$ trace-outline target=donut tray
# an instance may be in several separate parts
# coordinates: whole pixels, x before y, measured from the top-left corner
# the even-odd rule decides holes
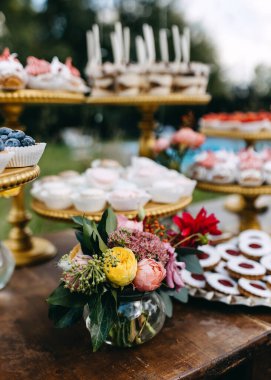
[[[248,297],[240,295],[237,296],[227,295],[214,291],[190,287],[186,285],[189,290],[189,295],[196,298],[200,298],[215,302],[219,302],[230,305],[244,305],[250,307],[263,306],[267,307],[271,307],[271,298]]]

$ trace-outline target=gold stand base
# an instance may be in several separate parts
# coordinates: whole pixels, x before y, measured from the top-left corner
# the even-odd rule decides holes
[[[46,240],[38,237],[32,237],[31,239],[32,247],[28,250],[21,251],[14,249],[14,242],[11,240],[7,240],[4,242],[12,252],[14,256],[16,262],[16,266],[21,266],[33,264],[51,259],[56,255],[57,251],[53,244]]]

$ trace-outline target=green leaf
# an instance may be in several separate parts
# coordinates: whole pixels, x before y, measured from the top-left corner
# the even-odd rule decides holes
[[[82,227],[83,225],[83,223],[84,217],[80,216],[75,216],[71,218],[73,219],[71,220],[73,220],[75,224],[77,224]]]
[[[61,283],[52,293],[48,298],[47,301],[49,304],[72,308],[82,307],[86,304],[88,300],[88,296],[78,293],[74,293],[70,292],[70,290],[66,288],[64,288],[64,283]]]
[[[185,255],[195,255],[201,253],[201,251],[195,248],[187,247],[180,247],[176,249],[176,251],[180,260],[181,260],[182,256]]]
[[[117,218],[113,210],[110,207],[106,209],[103,214],[101,220],[98,225],[98,231],[100,235],[104,242],[107,242],[109,234],[116,230],[117,226]]]
[[[48,315],[49,319],[54,321],[54,323],[55,327],[59,328],[63,328],[68,327],[74,324],[80,320],[82,316],[83,312],[83,307],[70,308],[62,307],[64,306],[53,305],[49,305],[49,310]]]
[[[83,243],[86,248],[91,251],[93,251],[93,248],[91,244],[91,235],[93,234],[93,230],[92,226],[88,223],[87,222],[86,218],[83,218]]]
[[[188,301],[188,289],[186,288],[182,288],[179,292],[175,292],[172,296],[173,296],[173,298],[183,303],[187,303]]]
[[[104,342],[108,336],[110,330],[117,319],[117,315],[116,304],[115,300],[111,293],[108,291],[101,296],[103,297],[97,297],[94,303],[94,297],[91,301],[91,305],[89,302],[90,312],[90,331],[93,349],[94,352],[98,350]]]
[[[93,228],[93,232],[92,237],[96,244],[97,241],[98,243],[99,251],[104,252],[109,249],[108,248],[106,244],[104,242],[99,233],[96,225],[94,221],[93,224],[94,222]]]
[[[187,270],[193,273],[200,274],[204,273],[203,272],[203,270],[199,262],[199,259],[194,255],[181,255],[183,256],[179,257],[181,262],[182,261],[185,262]]]
[[[170,296],[165,292],[161,290],[159,290],[159,294],[161,297],[163,301],[165,306],[165,310],[167,317],[171,318],[173,314],[173,305]]]

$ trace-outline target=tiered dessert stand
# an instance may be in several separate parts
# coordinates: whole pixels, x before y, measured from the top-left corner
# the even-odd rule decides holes
[[[6,170],[0,177],[0,196],[12,196],[12,207],[8,219],[12,226],[8,239],[5,243],[10,248],[14,255],[17,266],[26,265],[52,258],[56,253],[55,247],[48,241],[44,239],[33,237],[27,225],[32,216],[25,210],[24,199],[23,186],[38,177],[39,173],[39,166],[22,168]],[[55,92],[31,90],[22,90],[11,92],[0,92],[0,109],[5,119],[4,125],[14,129],[22,129],[19,118],[25,106],[52,104],[82,104],[84,101],[84,95],[73,94],[64,92]]]
[[[255,204],[258,197],[262,195],[271,195],[271,186],[267,185],[263,185],[258,187],[245,187],[235,184],[216,184],[208,182],[203,182],[199,181],[197,187],[202,190],[210,191],[225,194],[235,194],[236,196],[229,197],[225,204],[226,209],[239,215],[240,221],[240,231],[242,231],[250,228],[259,229],[261,228],[257,216],[258,213],[265,210],[257,208]],[[244,140],[247,147],[254,147],[257,141],[271,140],[271,131],[249,132],[244,132],[237,130],[226,131],[222,130],[216,130],[206,127],[201,129],[202,133],[209,137]]]
[[[139,152],[140,156],[153,157],[153,148],[155,141],[155,133],[156,123],[153,115],[160,106],[171,105],[206,105],[211,99],[210,94],[198,95],[171,94],[167,96],[140,95],[135,97],[110,96],[112,97],[86,97],[86,103],[90,105],[127,106],[134,106],[138,108],[142,114],[142,118],[139,124],[141,132],[139,143]],[[186,197],[179,200],[179,202],[172,204],[160,204],[149,202],[145,207],[146,216],[163,217],[169,216],[181,210],[190,204],[193,198]],[[56,210],[48,209],[44,203],[33,198],[32,205],[32,209],[41,216],[60,221],[71,221],[74,216],[82,214],[74,208],[70,208],[65,210]],[[103,212],[97,213],[86,213],[85,216],[92,220],[99,221]],[[137,216],[137,211],[120,212],[131,219]]]
[[[139,147],[139,154],[145,156],[152,157],[155,138],[155,132],[156,124],[154,118],[154,114],[158,107],[164,105],[204,105],[208,103],[211,98],[209,94],[201,95],[192,95],[172,94],[168,96],[160,96],[142,95],[135,97],[125,97],[117,96],[95,98],[90,96],[86,97],[80,94],[58,91],[34,90],[22,90],[11,92],[0,92],[0,109],[5,119],[5,126],[16,129],[23,129],[19,120],[22,112],[26,106],[43,105],[80,105],[87,104],[92,106],[97,105],[124,106],[134,106],[138,107],[142,114],[142,119],[139,125],[141,132]],[[25,210],[24,201],[23,186],[22,184],[13,196],[13,203],[8,220],[13,226],[7,244],[13,252],[16,259],[17,265],[24,265],[48,259],[55,255],[55,249],[49,241],[31,236],[31,232],[26,226],[30,219],[30,214]],[[170,205],[159,205],[150,203],[147,208],[147,215],[160,216],[167,216],[176,212],[187,206],[191,202],[191,198],[180,199],[178,203]],[[40,215],[48,217],[57,220],[71,220],[71,216],[80,214],[74,210],[67,210],[61,211],[49,210],[42,204],[33,199],[33,209]],[[97,221],[100,217],[100,213],[86,215],[91,219]],[[126,214],[131,218],[135,217],[136,211]]]

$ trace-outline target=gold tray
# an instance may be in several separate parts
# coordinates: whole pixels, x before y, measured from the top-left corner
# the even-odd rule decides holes
[[[1,192],[15,188],[25,184],[32,181],[38,177],[40,173],[40,169],[37,165],[35,166],[19,168],[11,168],[4,170],[4,172],[0,174],[0,192]]]
[[[138,106],[151,105],[155,106],[170,105],[204,105],[209,103],[212,97],[208,94],[197,95],[179,94],[170,94],[166,96],[145,95],[131,96],[123,96],[115,95],[103,97],[94,97],[90,96],[86,98],[86,103],[96,105],[109,105],[132,106]]]
[[[261,195],[267,195],[271,194],[271,185],[265,185],[257,187],[245,187],[235,184],[217,184],[206,182],[198,181],[197,184],[197,188],[203,190],[214,192],[232,194],[239,194],[241,195],[255,197]]]
[[[146,216],[164,217],[172,215],[181,210],[190,204],[192,200],[192,197],[184,197],[179,200],[179,202],[171,204],[161,204],[150,202],[144,207]],[[38,214],[44,217],[61,221],[71,221],[72,217],[84,214],[81,211],[77,211],[74,207],[64,210],[56,210],[48,209],[44,203],[34,198],[31,205],[33,210]],[[90,220],[99,221],[102,215],[102,212],[97,212],[95,213],[85,213],[84,215]],[[121,211],[117,213],[119,213],[126,216],[127,218],[132,219],[138,215],[138,211]]]
[[[22,89],[24,90],[10,91],[0,91],[0,104],[21,104],[19,105],[28,104],[83,104],[85,101],[85,95],[66,91],[56,91],[42,90]]]
[[[222,130],[218,130],[206,127],[201,129],[201,132],[207,136],[212,137],[222,138],[235,139],[250,141],[269,140],[271,139],[271,131],[248,132],[237,130],[228,130],[230,131]]]

